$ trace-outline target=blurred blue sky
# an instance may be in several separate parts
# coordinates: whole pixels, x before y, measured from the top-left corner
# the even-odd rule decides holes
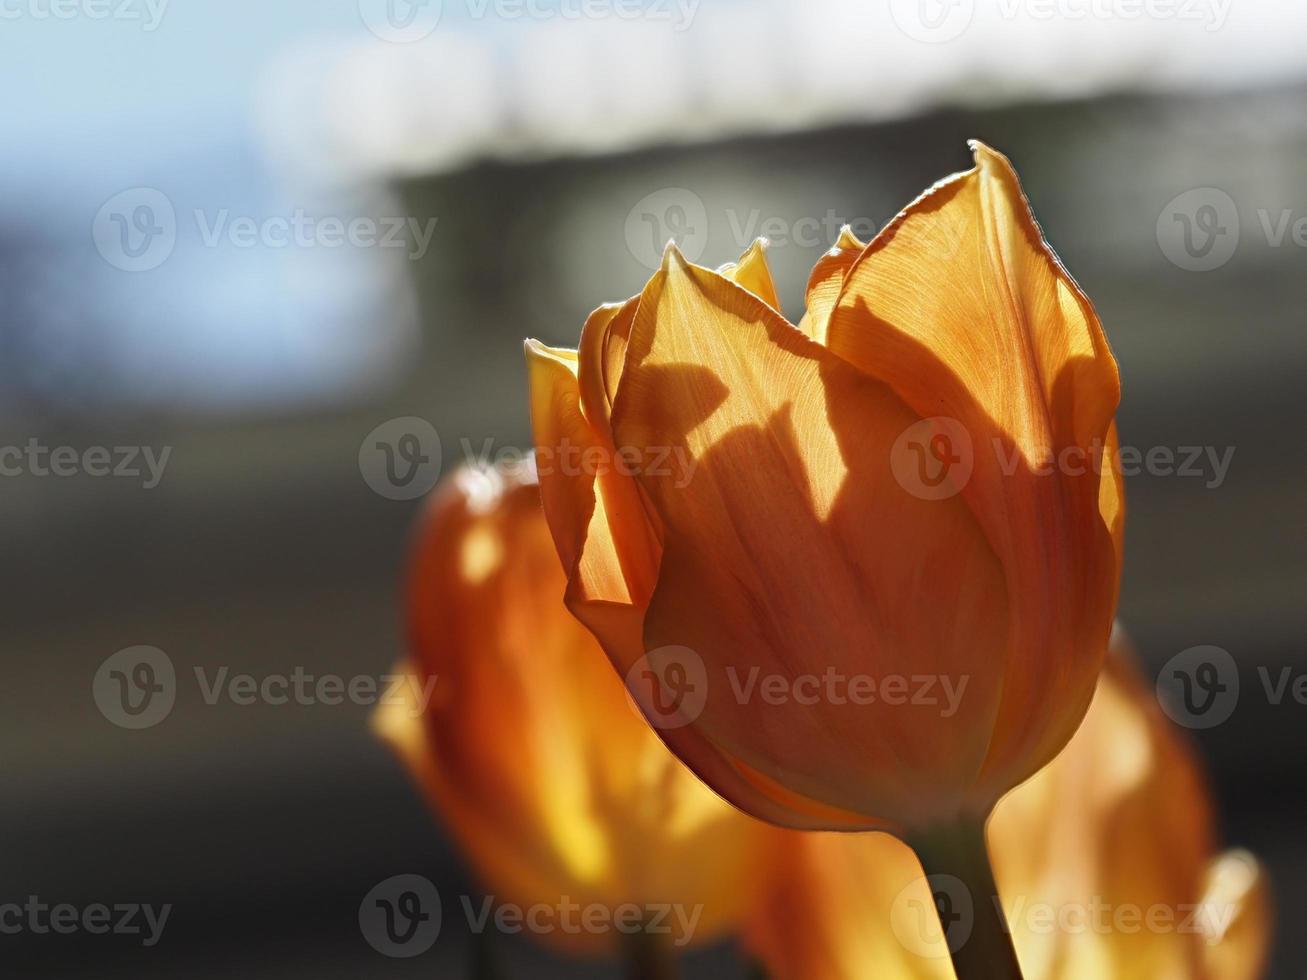
[[[287,215],[309,202],[270,169],[256,122],[256,99],[266,68],[289,45],[310,36],[350,38],[366,31],[351,0],[239,0],[166,3],[156,29],[146,30],[151,8],[142,0],[128,4],[139,19],[51,18],[49,0],[6,0],[0,26],[0,83],[8,94],[3,111],[6,139],[0,142],[0,242],[5,243],[12,299],[5,324],[28,359],[9,380],[44,396],[95,404],[103,398],[190,403],[199,408],[293,403],[336,394],[342,386],[366,385],[397,358],[404,342],[402,326],[388,331],[377,306],[402,307],[402,286],[392,272],[379,275],[372,257],[281,248],[204,247],[191,215]],[[103,262],[92,246],[91,222],[106,199],[134,187],[158,188],[172,203],[179,217],[176,249],[158,269],[130,274]]]
[[[479,158],[568,154],[886,118],[941,103],[1050,99],[1132,88],[1183,91],[1281,83],[1303,76],[1307,7],[1278,0],[1195,0],[1175,9],[1203,16],[1126,17],[1105,0],[1108,16],[1077,15],[1086,0],[1055,0],[1064,16],[1044,17],[1042,2],[958,0],[945,4],[947,36],[919,22],[920,0],[638,0],[652,12],[639,19],[610,12],[632,0],[609,0],[578,20],[579,0],[418,0],[440,16],[411,43],[389,43],[375,23],[381,0],[0,0],[0,83],[5,93],[0,160],[0,332],[10,352],[0,383],[37,397],[88,404],[126,400],[220,409],[300,405],[374,387],[400,371],[417,337],[409,254],[368,244],[286,246],[260,231],[253,243],[204,236],[216,224],[282,222],[304,212],[316,221],[397,218],[402,206],[385,188],[394,175],[436,173]],[[143,193],[175,214],[175,231],[158,261],[128,269],[105,253],[106,235],[154,226],[138,200]],[[420,229],[434,255],[447,246],[438,224]]]
[[[91,19],[83,15],[60,21],[26,14],[0,21],[0,83],[9,94],[4,111],[7,138],[0,146],[0,163],[5,181],[39,198],[78,186],[93,196],[153,171],[170,170],[179,156],[200,158],[251,139],[251,100],[264,68],[285,46],[310,34],[349,36],[364,32],[356,4],[347,0],[230,0],[215,2],[167,2],[157,29],[148,32],[141,21]],[[6,10],[38,8],[50,0],[7,0]],[[133,0],[134,9],[148,17],[145,0]]]

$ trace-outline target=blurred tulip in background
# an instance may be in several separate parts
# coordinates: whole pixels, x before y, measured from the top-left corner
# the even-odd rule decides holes
[[[1256,859],[1245,851],[1218,852],[1210,792],[1191,745],[1160,711],[1119,632],[1084,725],[1054,762],[1001,801],[988,828],[995,871],[1026,980],[1255,980],[1264,970],[1271,920],[1268,879]],[[971,897],[959,893],[957,883],[924,878],[912,852],[887,834],[804,834],[782,850],[788,857],[750,926],[750,941],[776,980],[876,978],[880,980],[951,980],[947,944],[965,941]],[[945,895],[939,920],[933,890]]]
[[[403,704],[382,708],[374,721],[419,781],[491,897],[518,907],[604,909],[592,929],[574,912],[571,928],[554,921],[539,937],[570,954],[621,954],[623,945],[663,944],[662,954],[718,938],[737,927],[753,893],[762,846],[772,831],[720,800],[665,749],[640,716],[596,643],[560,602],[565,583],[544,520],[530,466],[458,470],[436,493],[419,530],[411,564],[407,597],[412,673],[437,681],[432,708],[422,717]],[[640,932],[615,926],[618,907],[635,905],[661,919]]]

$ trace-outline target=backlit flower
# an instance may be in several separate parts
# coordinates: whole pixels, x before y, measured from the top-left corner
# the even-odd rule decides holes
[[[1110,465],[1119,388],[1116,366],[1092,307],[1043,240],[1007,159],[975,143],[975,167],[926,191],[865,247],[848,233],[814,268],[798,327],[783,318],[760,245],[718,272],[690,264],[673,248],[639,295],[591,314],[575,352],[527,343],[544,509],[567,575],[567,604],[599,640],[668,745],[714,788],[751,814],[801,828],[889,829],[903,835],[988,814],[999,797],[1047,763],[1071,737],[1089,704],[1108,639],[1118,589],[1123,505],[1119,476]],[[830,696],[832,678],[908,685],[909,698]],[[962,692],[950,712],[915,696],[921,676]]]

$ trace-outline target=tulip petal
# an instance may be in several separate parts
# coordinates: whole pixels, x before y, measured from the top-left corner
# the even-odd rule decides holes
[[[694,727],[701,737],[749,769],[829,807],[908,823],[958,809],[986,751],[972,733],[990,730],[1000,676],[971,676],[975,664],[1001,660],[1008,637],[1002,569],[962,500],[924,500],[908,492],[891,474],[891,446],[917,418],[888,387],[866,377],[800,333],[757,297],[671,251],[641,297],[612,417],[618,443],[665,449],[690,460],[680,474],[641,473],[637,477],[663,527],[664,548],[657,586],[644,623],[645,648],[686,645],[704,659],[710,681],[706,708]],[[857,703],[845,692],[830,697],[830,673],[877,682],[887,677],[927,675],[969,685],[952,715],[944,718],[938,705]],[[739,693],[750,673],[827,685],[817,704],[762,704]]]
[[[626,593],[587,591],[585,596],[644,605],[653,588],[660,552],[656,522],[651,521],[632,475],[646,461],[614,443],[610,421],[612,400],[624,361],[626,344],[639,299],[638,295],[620,305],[603,307],[593,313],[584,326],[578,356],[578,391],[581,410],[589,426],[592,443],[581,455],[578,463],[593,474],[595,498],[594,535],[604,535],[604,527],[612,538],[611,549],[620,565],[626,586]],[[553,465],[566,466],[568,461],[559,457]]]
[[[607,304],[594,311],[585,321],[577,354],[580,402],[584,415],[600,433],[608,431],[611,405],[625,351],[625,343],[638,301],[638,296],[620,304]],[[609,361],[604,352],[615,342],[622,344],[611,364],[616,373],[610,386],[607,376]]]
[[[917,413],[956,419],[974,443],[975,470],[963,494],[1006,570],[1012,630],[1003,703],[985,772],[989,797],[1000,794],[1047,762],[1070,737],[1088,705],[1107,644],[1119,580],[1120,486],[1097,472],[1120,393],[1116,366],[1092,306],[1043,240],[1008,160],[978,142],[972,144],[977,166],[938,184],[911,205],[874,239],[848,273],[831,317],[827,344],[837,355],[891,386]]]
[[[751,292],[779,313],[781,307],[765,255],[767,240],[759,237],[748,248],[737,263],[729,263],[719,268],[718,273]]]
[[[806,291],[806,311],[799,324],[799,329],[816,342],[826,344],[830,315],[835,305],[847,274],[866,246],[853,233],[850,227],[846,225],[841,228],[838,242],[816,262],[810,276]]]
[[[527,341],[526,348],[531,378],[532,414],[541,497],[563,565],[580,596],[602,598],[622,602],[629,601],[629,592],[614,542],[607,530],[607,516],[594,490],[596,458],[602,459],[603,448],[581,410],[576,352],[549,348],[532,339]]]

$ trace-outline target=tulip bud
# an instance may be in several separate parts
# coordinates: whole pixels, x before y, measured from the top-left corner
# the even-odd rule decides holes
[[[1089,703],[1106,647],[1118,591],[1123,499],[1112,457],[1119,386],[1116,366],[1092,307],[1042,238],[1008,161],[974,143],[976,166],[929,189],[865,247],[847,232],[812,272],[806,315],[797,328],[781,317],[759,245],[717,273],[688,263],[672,246],[640,295],[591,314],[575,352],[527,342],[544,509],[568,579],[567,602],[627,679],[654,672],[660,691],[637,698],[666,743],[715,790],[753,815],[797,829],[884,829],[916,839],[961,822],[981,823],[1001,796],[1052,759],[1074,732]],[[562,465],[569,447],[591,464]],[[938,696],[945,687],[959,695],[942,711]]]

